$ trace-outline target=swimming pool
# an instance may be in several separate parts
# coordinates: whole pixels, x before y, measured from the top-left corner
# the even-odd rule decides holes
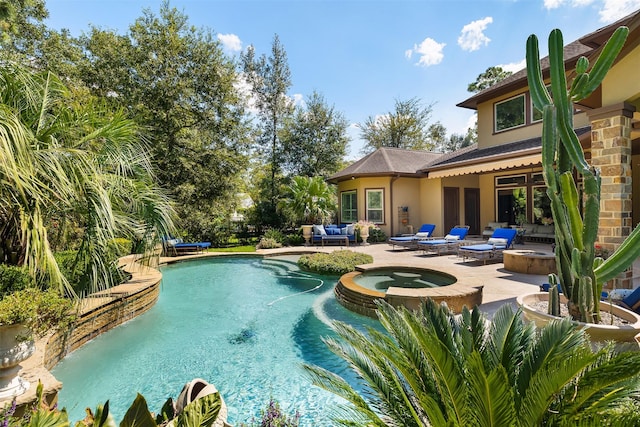
[[[326,348],[320,337],[334,335],[326,323],[333,318],[357,325],[377,325],[374,320],[349,312],[335,301],[332,290],[338,278],[299,273],[293,257],[263,258],[233,258],[190,261],[162,267],[163,283],[158,303],[145,314],[100,336],[68,356],[51,371],[64,385],[59,395],[59,405],[67,408],[72,422],[84,418],[84,407],[94,408],[108,399],[115,419],[118,423],[138,392],[144,395],[151,411],[157,412],[169,396],[176,398],[183,384],[197,376],[216,384],[228,405],[230,424],[249,422],[274,397],[289,414],[300,410],[302,426],[331,426],[327,409],[339,404],[339,398],[310,384],[301,367],[302,363],[317,364],[347,378],[354,378],[345,363]]]

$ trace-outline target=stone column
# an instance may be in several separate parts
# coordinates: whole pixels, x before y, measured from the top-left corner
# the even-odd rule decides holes
[[[591,111],[587,113],[591,123],[591,164],[600,169],[602,181],[598,241],[600,246],[611,253],[620,246],[625,237],[629,235],[633,229],[632,216],[631,134],[633,113],[636,109],[633,105],[626,103],[621,103]],[[617,277],[615,288],[631,288],[631,270]]]

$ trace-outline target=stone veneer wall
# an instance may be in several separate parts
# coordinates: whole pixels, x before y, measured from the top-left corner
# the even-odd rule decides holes
[[[600,212],[600,219],[598,233],[599,244],[611,253],[617,249],[623,241],[632,231],[632,208],[631,139],[632,119],[635,106],[626,103],[616,105],[595,110],[588,113],[591,124],[591,164],[600,169],[602,178]],[[616,288],[631,288],[632,271],[629,270],[616,278]]]
[[[80,347],[87,342],[105,332],[137,316],[151,308],[158,299],[160,291],[160,279],[133,293],[113,297],[108,301],[82,313],[71,330],[65,333],[55,333],[49,339],[45,348],[43,365],[50,370],[69,353]]]

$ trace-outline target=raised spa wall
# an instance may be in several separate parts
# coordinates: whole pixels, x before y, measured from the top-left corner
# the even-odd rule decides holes
[[[386,292],[381,292],[360,286],[354,281],[355,277],[368,270],[389,269],[400,272],[433,271],[429,269],[422,269],[411,266],[385,265],[378,264],[356,266],[356,271],[342,275],[334,290],[337,300],[345,307],[351,311],[371,317],[376,318],[376,300],[380,299],[384,300],[394,307],[404,306],[410,310],[418,310],[422,302],[428,298],[433,299],[436,303],[446,302],[449,308],[456,313],[460,313],[465,305],[470,309],[482,303],[482,294],[483,286],[478,280],[471,277],[456,278],[456,282],[450,285],[431,288],[411,288],[389,287]]]

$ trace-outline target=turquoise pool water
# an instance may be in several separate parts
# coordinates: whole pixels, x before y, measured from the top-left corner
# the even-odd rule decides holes
[[[436,271],[420,269],[410,270],[397,270],[390,268],[378,268],[366,271],[361,274],[354,277],[354,282],[359,285],[368,289],[386,292],[389,287],[420,288],[429,288],[445,286],[452,284],[456,281],[455,277],[448,274]]]
[[[295,258],[279,257],[262,260],[255,258],[212,259],[184,262],[162,268],[163,280],[159,301],[151,310],[139,317],[102,335],[68,356],[54,368],[53,373],[64,385],[59,397],[59,405],[67,408],[72,422],[84,418],[84,407],[94,408],[109,399],[112,414],[118,424],[138,392],[144,395],[151,411],[157,412],[168,397],[176,398],[184,383],[195,377],[201,377],[215,384],[221,392],[229,408],[229,421],[234,424],[251,421],[273,396],[288,413],[301,412],[301,426],[331,426],[326,410],[340,402],[338,398],[310,384],[301,367],[302,363],[316,364],[353,380],[353,376],[342,360],[328,351],[320,337],[334,335],[327,324],[333,318],[357,325],[376,325],[376,321],[350,312],[338,304],[333,297],[333,288],[338,278],[299,273],[294,262]]]

